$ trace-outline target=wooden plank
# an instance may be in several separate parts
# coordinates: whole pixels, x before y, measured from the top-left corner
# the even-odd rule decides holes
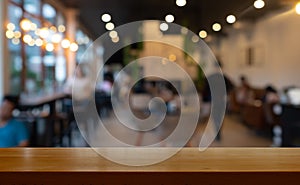
[[[49,172],[53,171],[58,172],[72,172],[76,171],[87,172],[151,172],[153,171],[158,172],[235,172],[300,172],[300,149],[278,148],[210,148],[201,153],[197,148],[184,148],[174,156],[167,160],[158,164],[149,166],[135,167],[120,165],[107,160],[102,157],[90,148],[70,148],[66,149],[62,148],[27,148],[21,149],[19,148],[13,149],[0,149],[0,172],[11,172],[28,171]],[[147,158],[147,153],[153,153],[153,156],[160,155],[162,150],[170,150],[172,149],[160,148],[103,148],[102,151],[114,151],[125,159],[127,154],[127,158],[133,158],[137,161],[141,161]],[[129,152],[132,156],[128,156]]]
[[[201,153],[197,148],[185,148],[169,159],[163,162],[153,165],[136,167],[117,164],[107,160],[100,156],[90,148],[39,148],[35,149],[29,148],[0,149],[0,184],[52,184],[56,183],[63,184],[298,184],[300,172],[300,149],[290,148],[210,148]],[[154,155],[161,155],[162,150],[173,150],[170,148],[103,148],[101,152],[109,152],[114,151],[125,159],[127,154],[130,153],[132,158],[138,161],[143,160],[148,157],[145,153],[150,153]]]

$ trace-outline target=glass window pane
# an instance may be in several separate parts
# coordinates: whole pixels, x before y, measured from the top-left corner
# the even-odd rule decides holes
[[[58,80],[59,85],[62,85],[66,78],[66,60],[64,56],[62,55],[61,55],[57,57],[56,62],[56,66],[55,66],[56,68],[55,75],[57,82]]]
[[[36,92],[40,89],[41,79],[41,72],[42,74],[41,65],[41,52],[40,47],[34,46],[30,46],[26,44],[25,46],[27,63],[27,80],[25,80],[30,82],[27,84],[26,85],[27,92]]]
[[[50,88],[57,82],[63,83],[66,77],[66,64],[64,52],[59,46],[55,46],[55,53],[45,51],[45,43],[51,42],[51,37],[54,32],[50,32],[49,36],[45,38],[40,37],[39,29],[46,25],[49,29],[51,24],[56,26],[62,24],[64,26],[65,20],[61,13],[57,13],[55,8],[48,4],[43,4],[41,13],[41,0],[24,0],[24,11],[29,13],[23,14],[23,10],[11,2],[8,6],[8,14],[9,20],[7,21],[11,23],[7,29],[5,24],[5,32],[10,28],[12,32],[8,36],[8,45],[10,53],[11,77],[11,89],[12,93],[21,93],[21,80],[22,64],[25,60],[27,66],[26,71],[26,79],[25,90],[32,93],[37,92],[45,88]],[[20,22],[23,17],[31,21],[31,26],[29,30],[23,32],[20,27]],[[23,38],[25,34],[31,39],[24,44],[25,48],[25,58],[23,59],[21,55]],[[32,14],[43,17],[47,20],[44,25],[41,24],[41,20],[35,18],[37,17],[30,15]],[[21,3],[23,0],[10,0],[15,3]],[[16,38],[16,31],[19,38]],[[64,37],[64,33],[60,34]],[[47,21],[51,23],[49,25]]]
[[[44,3],[43,8],[42,16],[46,19],[52,23],[55,23],[56,14],[56,10],[50,5],[49,4],[45,4]]]
[[[77,30],[76,35],[76,42],[77,42],[79,47],[77,52],[76,54],[76,58],[77,62],[78,62],[83,54],[91,43],[91,39],[83,32],[81,30]]]
[[[9,21],[13,23],[17,26],[22,16],[22,9],[19,7],[13,5],[9,5],[8,8],[8,13]]]
[[[19,20],[21,19],[22,13],[22,9],[18,7],[11,4],[8,7],[8,12],[9,22],[13,24],[10,25],[14,25],[10,28],[13,33],[14,33],[14,37],[9,39],[8,42],[8,47],[10,55],[10,69],[11,73],[10,80],[11,81],[10,85],[10,89],[11,93],[15,94],[19,94],[21,91],[21,83],[20,76],[22,68],[21,48],[21,44],[20,37],[21,37],[20,32]],[[16,38],[15,34],[17,33],[19,34]],[[8,30],[8,29],[5,25],[5,29]]]
[[[10,47],[10,69],[11,73],[10,80],[11,81],[10,85],[10,89],[11,93],[15,94],[19,94],[21,92],[20,85],[21,84],[20,77],[22,66],[22,59],[19,51],[21,50],[20,44],[16,45],[14,45],[14,49],[12,51]],[[11,43],[10,44],[11,46]]]
[[[33,14],[38,15],[40,14],[40,2],[41,4],[40,0],[24,0],[24,7],[25,11],[26,11]]]

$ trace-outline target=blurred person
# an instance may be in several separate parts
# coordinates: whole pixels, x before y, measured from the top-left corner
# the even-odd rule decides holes
[[[73,96],[71,97],[77,102],[82,102],[90,99],[93,91],[92,84],[90,79],[84,72],[82,68],[82,66],[78,66],[75,71],[75,76],[70,77],[65,84],[64,88],[64,92]]]
[[[169,113],[173,113],[180,108],[180,101],[178,97],[178,93],[175,87],[169,82],[165,81],[163,86],[158,90],[158,97],[162,98],[163,100],[166,104],[167,108],[167,112]]]
[[[234,86],[232,82],[225,74],[220,72],[219,69],[222,68],[222,63],[218,60],[215,64],[215,71],[206,78],[204,84],[202,92],[202,100],[204,104],[202,106],[202,115],[205,119],[204,120],[208,119],[211,113],[212,99],[211,90],[209,84],[209,82],[213,82],[214,88],[216,92],[222,92],[222,84],[220,84],[224,79],[225,91],[226,89],[224,96],[220,94],[214,98],[217,100],[213,101],[217,103],[222,102],[226,103],[227,98],[227,94],[231,92],[233,90]],[[216,113],[212,118],[215,125],[216,132],[218,132],[216,136],[216,140],[219,141],[221,140],[221,127],[220,127],[222,123],[221,116],[220,118],[221,113]],[[215,111],[220,111],[220,110],[216,108]]]
[[[243,75],[241,75],[240,78],[240,85],[237,89],[236,96],[237,102],[241,104],[244,104],[248,102],[252,99],[253,94],[252,93],[251,87],[248,82],[247,78]]]
[[[79,127],[84,134],[88,139],[90,133],[92,132],[92,128],[94,123],[93,117],[89,115],[90,111],[89,107],[91,107],[92,99],[96,96],[92,94],[96,92],[94,90],[92,85],[96,85],[92,82],[92,79],[88,75],[88,71],[86,71],[86,64],[79,64],[75,69],[75,75],[68,78],[64,86],[64,92],[70,95],[72,99],[68,99],[68,100],[64,102],[65,109],[68,116],[69,125],[68,126],[68,135],[74,135],[78,134],[79,135],[73,138],[69,144],[71,146],[81,146],[85,147],[87,144],[84,139],[79,133]]]
[[[265,88],[265,94],[262,99],[262,102],[267,103],[278,103],[280,100],[280,98],[278,94],[276,89],[273,86],[269,85]]]
[[[210,90],[208,82],[209,77],[210,78],[212,79],[217,77],[214,76],[218,76],[218,73],[214,73],[209,76],[205,80],[202,93],[203,102],[207,102],[210,103],[211,101],[211,97]],[[222,75],[224,79],[226,90],[227,96],[235,87],[235,85],[232,81],[227,75],[222,72]],[[221,70],[223,66],[221,61],[219,60],[218,59],[216,66],[221,68]]]
[[[12,117],[12,113],[18,103],[18,97],[6,95],[3,99],[0,109],[0,146],[1,148],[8,147],[23,147],[28,146],[29,142],[28,141],[28,133],[27,129],[24,124],[20,122],[13,119]]]
[[[116,83],[117,84],[113,87],[115,88],[113,94],[114,92],[113,96],[119,101],[123,103],[127,103],[125,102],[124,102],[131,92],[130,86],[131,88],[132,84],[132,80],[128,72],[124,71],[120,73],[119,73],[114,83]]]
[[[111,93],[114,81],[114,78],[112,73],[108,72],[103,75],[103,81],[98,84],[97,85],[97,91],[100,91],[98,92],[103,93],[107,95],[110,95]]]
[[[109,111],[112,107],[111,98],[112,91],[114,80],[114,78],[113,73],[109,72],[105,72],[103,76],[103,81],[100,82],[96,85],[95,100],[98,113],[103,117],[104,116],[109,116]]]
[[[75,68],[75,76],[73,76],[69,77],[64,85],[64,93],[65,93],[71,96],[71,99],[65,99],[64,102],[64,107],[65,111],[68,115],[68,118],[70,122],[74,121],[75,120],[74,111],[77,112],[80,110],[85,110],[85,108],[89,103],[91,99],[93,91],[92,86],[91,80],[90,79],[83,70],[83,66],[79,64],[79,66]]]
[[[155,81],[151,81],[145,80],[144,84],[144,88],[145,92],[153,97],[156,97],[158,94],[158,89],[156,85]]]
[[[280,98],[278,94],[276,89],[273,86],[269,85],[265,87],[265,93],[263,97],[262,98],[264,113],[266,122],[272,125],[276,124],[276,119],[274,115],[273,105],[280,102]]]
[[[283,90],[280,95],[280,102],[284,104],[286,104],[290,103],[290,100],[288,94],[289,90],[293,89],[294,88],[296,87],[294,86],[289,86],[284,88],[283,89]]]

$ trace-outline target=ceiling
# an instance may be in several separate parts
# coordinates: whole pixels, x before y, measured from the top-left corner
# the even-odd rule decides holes
[[[81,24],[92,38],[96,39],[106,32],[105,25],[101,20],[101,15],[108,12],[112,17],[112,22],[117,26],[118,26],[135,21],[146,20],[160,20],[164,21],[166,15],[171,14],[175,16],[175,23],[186,27],[197,34],[200,30],[205,29],[210,34],[226,36],[226,31],[231,29],[223,29],[219,32],[213,32],[211,28],[213,23],[218,22],[227,28],[231,26],[225,20],[227,15],[232,14],[236,16],[238,20],[248,21],[253,22],[269,14],[270,12],[283,10],[286,8],[291,8],[297,0],[265,0],[266,6],[262,9],[258,10],[253,7],[254,0],[186,0],[187,4],[183,7],[179,7],[175,4],[176,0],[59,0],[65,7],[75,8],[79,10],[78,18]],[[118,63],[123,62],[123,56],[124,52],[120,50],[110,57],[106,64]],[[103,43],[104,47],[111,47],[111,41],[106,42]],[[168,34],[168,31],[163,34]],[[134,35],[136,33],[129,33]]]
[[[254,21],[257,19],[262,17],[272,11],[282,9],[285,5],[290,4],[296,0],[265,0],[266,6],[262,9],[258,10],[253,7],[254,0],[187,0],[186,6],[182,7],[177,7],[174,0],[60,0],[66,7],[70,7],[79,9],[79,19],[80,21],[90,33],[92,37],[97,38],[105,32],[104,24],[100,18],[103,13],[107,13],[111,14],[113,23],[117,26],[134,21],[143,20],[163,20],[166,15],[170,13],[175,16],[175,23],[185,26],[197,34],[201,29],[205,29],[209,32],[211,32],[211,25],[215,22],[219,22],[223,25],[228,25],[225,21],[225,17],[230,14],[234,14],[238,20],[243,20]]]

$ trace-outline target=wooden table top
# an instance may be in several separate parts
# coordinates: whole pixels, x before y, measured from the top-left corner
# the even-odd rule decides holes
[[[0,172],[89,172],[300,172],[300,149],[292,148],[210,148],[201,153],[197,148],[185,148],[169,159],[163,162],[153,165],[136,167],[120,165],[107,160],[100,156],[90,148],[10,148],[6,149],[0,149]],[[110,148],[100,149],[108,152],[113,150],[120,155],[131,153],[135,160],[142,160],[146,157],[145,153],[151,152],[155,155],[159,155],[162,150],[173,150],[170,148]]]

